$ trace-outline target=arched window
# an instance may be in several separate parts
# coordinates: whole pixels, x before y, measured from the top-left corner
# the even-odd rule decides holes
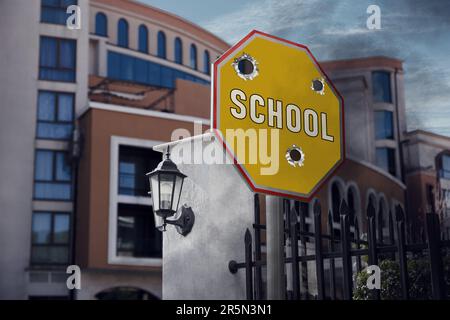
[[[122,47],[126,47],[127,48],[129,44],[128,29],[128,23],[125,19],[121,18],[118,22],[118,45]]]
[[[105,14],[101,12],[100,12],[96,14],[95,21],[95,34],[101,36],[107,36],[107,18]]]
[[[183,53],[182,42],[180,38],[178,36],[175,40],[174,46],[175,50],[175,62],[179,64],[183,64]]]
[[[203,58],[204,68],[204,73],[206,74],[210,74],[210,55],[208,51],[206,50],[205,49]]]
[[[196,44],[191,44],[190,51],[190,65],[192,69],[197,69],[197,49],[195,45]]]
[[[382,241],[384,236],[387,235],[388,221],[388,209],[386,201],[382,196],[379,201],[377,217],[376,225],[377,229],[377,237],[379,241]]]
[[[338,223],[340,222],[340,206],[342,198],[341,192],[337,183],[335,181],[332,185],[331,189],[332,205],[332,210],[333,222]]]
[[[164,33],[165,32],[160,31],[159,30],[157,40],[158,38],[158,46],[157,53],[158,57],[166,59],[166,37]]]
[[[355,221],[356,203],[356,196],[354,191],[353,188],[349,188],[347,194],[348,206],[350,210],[350,225],[353,226],[355,225]]]
[[[148,53],[148,30],[146,26],[145,25],[141,25],[139,26],[138,35],[138,50],[141,52]]]

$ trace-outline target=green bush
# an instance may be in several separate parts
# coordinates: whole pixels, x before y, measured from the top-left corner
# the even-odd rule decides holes
[[[431,299],[432,294],[431,283],[431,274],[428,259],[425,258],[407,259],[407,265],[409,285],[409,298],[415,300],[426,300]],[[381,270],[381,290],[380,295],[382,300],[395,300],[402,299],[401,288],[399,265],[397,261],[386,259],[380,262],[379,266]],[[373,290],[369,290],[366,285],[369,275],[365,269],[356,274],[356,287],[353,294],[353,299],[358,300],[367,300],[371,299]],[[448,293],[450,293],[450,257],[447,255],[443,260],[445,281]]]

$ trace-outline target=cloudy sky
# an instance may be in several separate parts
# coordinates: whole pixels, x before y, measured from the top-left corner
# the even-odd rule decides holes
[[[419,128],[450,136],[450,0],[444,0],[348,0],[344,1],[328,0],[192,0],[139,0],[146,3],[181,16],[207,29],[232,44],[247,34],[251,29],[256,29],[307,45],[319,60],[341,59],[382,55],[398,58],[404,61],[408,130]],[[367,7],[373,3],[381,8],[381,30],[370,30],[366,28]]]

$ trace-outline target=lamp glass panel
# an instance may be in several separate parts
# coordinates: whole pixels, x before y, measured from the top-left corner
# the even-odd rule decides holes
[[[160,209],[165,210],[172,210],[172,197],[174,186],[174,175],[172,174],[160,174]]]
[[[173,201],[172,206],[172,210],[176,211],[178,210],[178,206],[181,193],[181,190],[184,178],[180,176],[176,176]]]
[[[158,211],[160,209],[159,196],[159,175],[157,174],[150,176],[151,195],[153,203],[153,207],[154,211]]]

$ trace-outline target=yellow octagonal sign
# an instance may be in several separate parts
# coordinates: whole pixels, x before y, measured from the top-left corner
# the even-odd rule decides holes
[[[255,192],[295,198],[308,201],[324,182],[344,160],[344,129],[343,100],[307,47],[254,30],[220,57],[214,64],[212,94],[212,127],[217,137],[221,140],[242,174]]]

